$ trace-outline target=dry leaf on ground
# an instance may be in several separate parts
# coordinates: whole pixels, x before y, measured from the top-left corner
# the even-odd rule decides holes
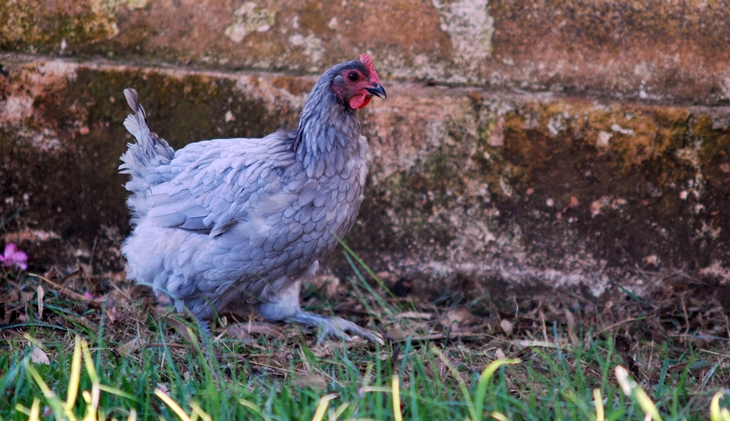
[[[506,354],[505,353],[501,348],[497,348],[495,352],[495,358],[498,359],[504,359],[506,358]]]
[[[172,327],[188,341],[192,343],[192,339],[189,334],[188,329],[188,325],[177,319],[173,317],[164,317],[165,322]]]
[[[44,296],[44,290],[42,286],[38,284],[37,289],[37,300],[39,316],[39,319],[43,320],[44,300],[43,302]]]
[[[37,346],[34,345],[33,348],[31,355],[31,360],[33,363],[49,365],[50,361],[48,355],[41,349]]]
[[[282,331],[272,324],[264,322],[253,322],[251,323],[245,323],[229,326],[225,332],[226,334],[239,339],[249,339],[253,333],[260,334],[273,337],[282,340],[287,338]]]
[[[310,388],[318,390],[323,391],[327,389],[327,383],[326,379],[317,375],[311,374],[295,373],[294,383],[297,387],[302,388]]]
[[[443,316],[440,322],[446,329],[450,329],[455,332],[463,331],[476,324],[479,323],[479,319],[468,310],[464,308],[459,308],[450,310]]]
[[[144,341],[139,337],[136,338],[117,348],[117,350],[121,355],[128,356],[141,347]]]
[[[513,333],[514,327],[513,323],[505,319],[503,319],[500,323],[500,327],[505,334],[509,336]]]
[[[431,313],[423,312],[408,311],[396,315],[396,317],[400,318],[413,319],[424,319],[429,320],[431,319],[433,315]]]

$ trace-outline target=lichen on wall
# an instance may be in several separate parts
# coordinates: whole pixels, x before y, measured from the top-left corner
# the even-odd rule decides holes
[[[265,32],[271,29],[275,22],[276,11],[274,11],[259,7],[255,2],[246,2],[234,12],[235,22],[225,29],[224,34],[234,42],[239,44],[249,33],[256,32]]]
[[[461,72],[451,72],[447,78],[451,81],[465,82],[471,79],[468,75],[473,74],[485,65],[485,61],[489,58],[492,50],[491,40],[494,30],[494,19],[488,14],[488,0],[461,0],[445,2],[438,0],[433,0],[433,5],[439,11],[440,28],[448,34],[452,43],[454,64],[460,68]]]

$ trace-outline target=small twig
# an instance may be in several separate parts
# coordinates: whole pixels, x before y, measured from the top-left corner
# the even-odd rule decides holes
[[[404,342],[409,340],[416,341],[430,341],[446,339],[461,338],[483,338],[486,336],[482,333],[456,333],[452,331],[449,335],[439,334],[435,334],[416,336],[407,336],[399,338],[388,338],[389,342],[395,343]]]
[[[668,335],[668,337],[677,338],[688,339],[711,340],[726,341],[730,341],[730,339],[722,337],[711,335],[700,335],[684,334],[680,334],[678,335]]]
[[[36,277],[50,284],[56,288],[60,292],[76,300],[88,302],[88,303],[99,307],[104,300],[91,300],[87,297],[85,295],[79,294],[50,280],[47,278],[37,274],[32,273],[28,273],[29,277],[30,276]]]
[[[549,342],[548,336],[547,335],[547,331],[544,312],[540,309],[539,313],[541,325],[542,332],[543,334],[543,338],[545,342]]]
[[[148,343],[150,344],[145,344],[145,348],[165,348],[165,347],[173,349],[186,349],[190,347],[182,344],[160,343]]]
[[[682,308],[685,320],[686,327],[685,331],[685,335],[689,334],[690,328],[689,320],[688,316],[685,302],[684,298],[684,294],[679,297],[681,298]]]
[[[639,320],[639,318],[631,318],[624,320],[610,325],[598,331],[590,336],[595,337],[604,332],[619,326],[626,323]]]
[[[98,236],[95,236],[91,251],[91,255],[89,261],[89,269],[92,274],[94,273],[93,264],[94,257],[96,248],[97,246]]]

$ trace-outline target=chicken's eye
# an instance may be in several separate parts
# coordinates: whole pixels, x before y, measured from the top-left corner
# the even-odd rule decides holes
[[[355,82],[353,81],[357,81],[359,78],[359,76],[357,72],[350,72],[347,77],[348,77],[349,80]]]

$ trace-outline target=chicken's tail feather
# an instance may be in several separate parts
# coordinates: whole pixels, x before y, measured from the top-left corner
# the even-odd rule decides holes
[[[149,129],[146,119],[146,113],[140,102],[136,90],[129,88],[124,90],[125,97],[130,107],[136,113],[128,115],[124,122],[124,126],[136,139],[136,143],[128,143],[128,149],[121,157],[122,163],[119,168],[121,173],[130,175],[131,179],[124,187],[134,194],[129,198],[129,204],[136,215],[147,213],[142,199],[150,186],[166,181],[164,175],[165,171],[160,171],[160,167],[169,163],[173,157],[174,151],[165,140],[159,137]]]

